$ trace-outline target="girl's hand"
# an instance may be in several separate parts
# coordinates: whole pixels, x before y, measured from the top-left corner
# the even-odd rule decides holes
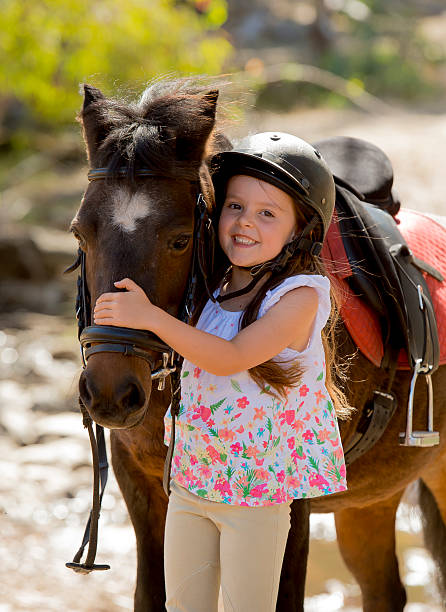
[[[159,309],[152,304],[142,288],[137,285],[133,280],[126,278],[113,284],[118,288],[128,290],[124,292],[104,293],[97,299],[94,310],[94,323],[98,325],[106,325],[117,326],[154,331],[153,325],[156,313]]]

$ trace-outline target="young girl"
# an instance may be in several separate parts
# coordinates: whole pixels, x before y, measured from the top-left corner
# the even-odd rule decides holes
[[[128,292],[103,294],[96,302],[94,323],[152,330],[183,357],[180,412],[177,420],[165,538],[166,609],[171,611],[216,612],[220,583],[226,611],[275,611],[280,573],[289,527],[290,501],[330,494],[346,490],[345,466],[336,415],[349,411],[344,395],[333,383],[326,362],[330,362],[334,349],[322,333],[331,313],[330,286],[318,257],[333,211],[335,195],[333,177],[318,151],[302,140],[288,134],[266,133],[247,138],[238,148],[215,156],[214,183],[220,215],[218,230],[220,248],[231,266],[203,309],[195,328],[179,321],[151,303],[141,288],[128,278],[114,284]],[[170,438],[169,418],[166,414],[166,441]]]

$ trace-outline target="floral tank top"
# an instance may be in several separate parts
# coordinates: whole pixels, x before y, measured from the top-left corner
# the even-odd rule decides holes
[[[277,356],[276,360],[296,358],[305,369],[300,386],[287,389],[287,398],[274,398],[259,387],[245,371],[229,376],[217,376],[200,369],[186,359],[183,363],[181,377],[181,402],[175,429],[175,444],[170,477],[194,494],[212,501],[235,505],[260,506],[289,502],[294,499],[315,497],[343,491],[347,488],[344,458],[334,407],[325,387],[325,366],[321,332],[327,321],[330,311],[329,279],[319,275],[298,275],[287,279],[277,287],[267,292],[259,311],[259,318],[288,291],[303,286],[314,287],[318,293],[318,310],[307,348],[301,352],[287,348]],[[196,328],[229,340],[238,333],[241,313],[224,310],[220,305],[209,300],[204,309]],[[170,443],[171,417],[169,409],[165,418],[165,444]]]

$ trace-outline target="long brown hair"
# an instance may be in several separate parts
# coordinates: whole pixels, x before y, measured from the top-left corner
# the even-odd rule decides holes
[[[333,290],[331,288],[331,310],[328,322],[321,333],[326,365],[326,387],[333,402],[337,416],[345,418],[350,415],[351,410],[341,386],[345,379],[344,372],[347,366],[341,368],[338,360],[335,369],[334,365],[336,352],[336,333],[339,317]],[[286,397],[288,388],[294,388],[300,385],[305,369],[298,359],[294,358],[287,360],[278,361],[276,357],[249,369],[250,377],[267,393]],[[301,252],[290,260],[283,270],[271,276],[261,287],[255,296],[244,310],[240,323],[240,330],[246,327],[257,319],[260,306],[268,291],[276,287],[287,278],[299,274],[326,274],[322,260],[305,252]]]

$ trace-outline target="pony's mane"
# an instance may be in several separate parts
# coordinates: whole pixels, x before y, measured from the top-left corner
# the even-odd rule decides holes
[[[122,100],[103,98],[95,100],[81,115],[82,120],[88,112],[93,111],[100,119],[106,134],[97,151],[97,163],[102,167],[107,167],[111,176],[116,176],[118,169],[126,168],[128,177],[133,180],[139,168],[148,168],[169,178],[197,180],[202,160],[206,154],[204,147],[215,121],[209,113],[209,99],[205,99],[209,86],[192,85],[189,79],[163,79],[148,86],[137,103],[129,103]]]

